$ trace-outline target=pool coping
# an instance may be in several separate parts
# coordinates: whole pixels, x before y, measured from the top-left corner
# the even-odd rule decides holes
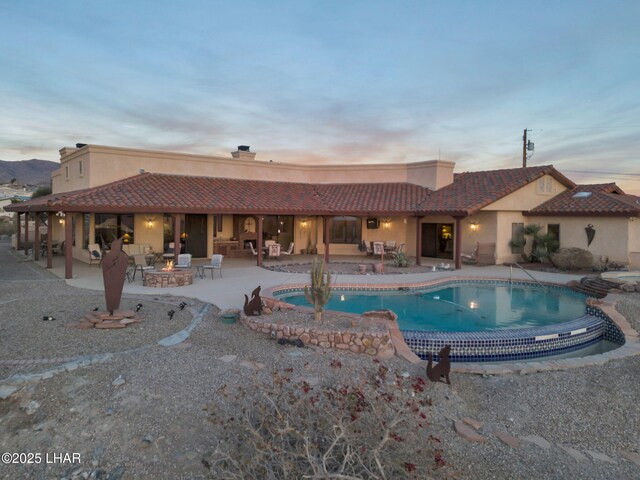
[[[614,350],[600,354],[567,359],[490,363],[486,362],[451,362],[451,371],[455,373],[466,373],[486,375],[518,374],[522,375],[538,372],[563,370],[596,365],[602,365],[612,360],[640,355],[640,336],[623,315],[616,310],[615,306],[619,300],[621,294],[611,294],[601,300],[591,301],[590,306],[601,310],[621,330],[625,337],[625,343]],[[367,290],[384,290],[405,288],[420,288],[432,286],[454,280],[480,280],[509,281],[505,278],[495,277],[474,277],[457,276],[431,280],[425,282],[382,284],[371,285],[367,284],[335,284],[331,287],[337,290],[345,288],[356,288],[361,287]],[[428,363],[419,357],[408,347],[396,322],[388,322],[389,332],[397,354],[409,362],[418,365]],[[264,291],[264,295],[279,300],[272,293],[283,290],[304,288],[305,284],[288,284],[268,288]],[[517,283],[536,285],[536,282],[518,279]],[[566,287],[566,285],[547,281],[547,285]]]

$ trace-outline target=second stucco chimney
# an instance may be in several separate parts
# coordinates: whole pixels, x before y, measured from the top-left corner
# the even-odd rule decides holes
[[[250,146],[240,145],[235,152],[231,152],[232,157],[236,159],[249,160],[254,160],[256,153],[254,152],[250,152]]]

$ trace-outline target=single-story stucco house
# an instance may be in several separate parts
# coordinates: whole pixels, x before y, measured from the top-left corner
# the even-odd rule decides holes
[[[420,264],[423,257],[450,260],[460,269],[462,254],[472,252],[478,243],[493,245],[492,263],[520,261],[523,249],[513,248],[513,241],[525,225],[535,223],[556,235],[561,246],[589,249],[595,257],[632,265],[638,262],[640,254],[640,197],[626,194],[614,184],[596,185],[577,185],[550,165],[454,174],[454,162],[434,160],[405,164],[312,165],[257,161],[249,147],[241,146],[228,157],[201,155],[79,144],[60,150],[61,167],[52,174],[53,194],[7,207],[24,219],[31,217],[40,223],[40,212],[48,212],[48,258],[51,265],[51,242],[65,241],[66,277],[71,278],[71,258],[89,261],[88,245],[97,243],[106,248],[113,238],[124,237],[125,243],[149,245],[155,252],[164,252],[171,241],[196,257],[209,257],[216,252],[231,256],[252,256],[249,241],[256,247],[258,264],[262,264],[262,245],[266,239],[275,239],[286,248],[292,242],[296,253],[314,250],[328,258],[330,254],[364,255],[362,246],[374,241],[391,241],[404,244],[404,251]],[[597,234],[589,246],[584,229],[591,225]]]

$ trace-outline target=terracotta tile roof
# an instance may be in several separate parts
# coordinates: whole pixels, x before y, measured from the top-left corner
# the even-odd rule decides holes
[[[423,200],[429,196],[431,190],[420,186],[408,183],[376,183],[372,184],[315,184],[313,187],[320,197],[328,210],[345,214],[352,213],[358,213],[370,215],[379,214],[386,214],[390,215],[395,213],[402,214],[416,211]]]
[[[473,172],[467,172],[455,175],[453,183],[436,191],[423,201],[420,209],[426,214],[445,214],[464,215],[471,214],[547,174],[551,175],[563,184],[571,188],[576,185],[552,166],[537,166],[531,167]]]
[[[613,183],[610,184],[579,185],[558,195],[528,212],[527,215],[586,216],[640,216],[640,197],[626,194]],[[591,194],[587,196],[574,196],[578,193],[587,193]]]
[[[94,188],[43,197],[16,207],[16,211],[54,210],[59,211],[116,212],[214,213],[313,214],[358,214],[365,215],[379,213],[396,214],[409,214],[429,192],[429,189],[408,183],[346,184],[314,184],[265,181],[144,173],[139,175]]]

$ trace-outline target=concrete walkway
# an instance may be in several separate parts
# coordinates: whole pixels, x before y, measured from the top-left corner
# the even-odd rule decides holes
[[[125,284],[123,293],[136,294],[180,295],[211,303],[222,309],[242,307],[244,299],[243,294],[248,294],[259,285],[264,289],[293,284],[305,284],[309,282],[309,274],[297,273],[277,272],[258,267],[254,264],[253,259],[225,259],[223,263],[222,278],[216,270],[213,281],[208,270],[204,279],[194,278],[193,285],[174,288],[153,288],[143,287],[140,273],[136,277],[135,282]],[[333,276],[334,284],[400,284],[424,282],[440,278],[446,278],[459,276],[470,277],[510,278],[510,268],[503,266],[491,266],[481,267],[465,265],[459,271],[444,271],[420,273],[375,275],[341,274]],[[68,285],[77,287],[103,291],[103,282],[101,270],[98,265],[89,265],[74,259],[73,266],[74,278],[67,280]],[[532,272],[533,276],[540,281],[563,284],[573,279],[579,280],[582,276],[542,272]],[[64,257],[55,256],[53,260],[53,268],[49,271],[60,278],[64,278]],[[513,269],[513,279],[531,280],[526,274],[518,269]],[[291,263],[310,261],[310,257],[293,256]],[[341,256],[332,256],[333,261],[338,262],[344,261]],[[194,265],[208,263],[202,260],[194,261]],[[47,261],[36,262],[44,269]],[[287,264],[283,261],[279,264]]]

